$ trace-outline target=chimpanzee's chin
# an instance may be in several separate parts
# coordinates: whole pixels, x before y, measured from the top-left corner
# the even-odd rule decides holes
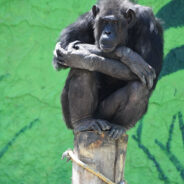
[[[109,53],[114,51],[114,47],[109,47],[102,45],[100,45],[100,50],[105,53]]]

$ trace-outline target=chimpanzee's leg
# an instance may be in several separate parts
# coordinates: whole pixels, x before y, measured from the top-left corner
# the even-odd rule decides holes
[[[98,85],[97,78],[95,72],[92,72],[84,70],[76,69],[72,69],[70,72],[69,76],[70,78],[68,90],[68,103],[70,116],[70,120],[75,132],[85,131],[90,130],[94,130],[100,132],[103,130],[109,130],[110,126],[106,120],[94,119],[93,116],[98,104]]]
[[[145,113],[146,112],[149,99],[151,92],[152,91],[148,90],[147,86],[144,85],[140,82],[132,82],[127,86],[129,86],[129,90],[128,103],[124,106],[120,105],[119,109],[120,110],[116,112],[114,117],[113,118],[113,122],[115,122],[118,124],[122,125],[128,129],[135,125],[136,123]]]
[[[131,127],[135,125],[135,124],[143,115],[146,111],[149,98],[150,94],[150,92],[147,87],[142,84],[141,82],[137,81],[133,81],[128,83],[125,87],[118,90],[106,99],[100,103],[98,114],[100,118],[103,118],[109,121],[113,124],[115,124],[115,125],[112,129],[111,127],[110,136],[114,138],[118,138],[122,135],[124,131]]]

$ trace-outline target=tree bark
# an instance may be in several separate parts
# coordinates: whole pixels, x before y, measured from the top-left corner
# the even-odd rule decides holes
[[[93,169],[101,173],[107,178],[113,182],[119,184],[125,184],[124,179],[124,172],[126,152],[127,148],[128,136],[126,135],[122,136],[119,140],[113,140],[108,137],[107,132],[100,135],[94,132],[88,132],[82,132],[75,135],[74,146],[74,153],[77,158],[86,164]],[[72,184],[105,184],[105,182],[100,179],[96,176],[80,166],[73,161],[72,176]]]

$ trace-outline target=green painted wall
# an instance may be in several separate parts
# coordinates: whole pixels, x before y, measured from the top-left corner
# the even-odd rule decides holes
[[[0,184],[54,184],[58,183],[63,184],[69,184],[71,175],[71,163],[66,164],[65,161],[60,160],[61,155],[67,148],[71,148],[73,143],[73,137],[72,132],[67,130],[62,119],[59,100],[61,90],[64,84],[68,71],[55,72],[51,66],[52,54],[55,43],[59,35],[60,30],[74,21],[82,13],[89,10],[94,2],[94,0],[36,0],[0,0]],[[139,3],[151,6],[156,14],[165,21],[165,64],[156,89],[151,98],[148,112],[144,118],[139,122],[135,128],[128,132],[129,136],[129,141],[125,176],[129,184],[184,184],[184,122],[183,118],[184,110],[184,21],[184,0],[139,0]]]

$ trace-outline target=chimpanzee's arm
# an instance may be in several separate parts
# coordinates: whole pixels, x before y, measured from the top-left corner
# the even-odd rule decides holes
[[[60,43],[61,48],[66,49],[71,42],[78,40],[82,43],[86,43],[93,44],[95,43],[93,32],[93,16],[91,10],[83,15],[80,16],[77,21],[67,27],[62,31],[59,39],[58,40],[59,44]],[[62,69],[63,68],[68,68],[65,66],[61,64],[63,63],[59,63],[56,57],[54,57],[53,62],[54,67],[58,70]]]
[[[115,52],[115,55],[119,57],[121,62],[128,66],[133,73],[136,74],[143,84],[147,84],[149,90],[150,89],[153,87],[153,82],[156,77],[155,70],[147,63],[146,62],[142,57],[131,49],[127,47],[123,46],[118,48],[117,48]]]
[[[87,58],[85,58],[85,64],[82,59],[75,62],[75,60],[71,60],[70,64],[65,62],[63,58],[62,57],[62,61],[60,57],[60,59],[55,55],[53,60],[53,64],[56,69],[58,70],[62,68],[72,67],[75,68],[97,71],[104,73],[110,76],[124,80],[131,80],[138,79],[138,78],[127,66],[122,64],[117,61],[109,59],[103,58],[103,60],[99,59],[98,58],[98,63],[94,58],[96,57],[87,57],[91,59],[87,63]],[[90,10],[89,12],[83,15],[74,23],[69,26],[63,30],[60,37],[58,41],[60,47],[66,50],[67,50],[70,43],[77,40],[81,42],[82,43],[93,44],[94,46],[95,42],[93,32],[93,20],[92,13]],[[94,64],[94,59],[95,61],[96,64]]]
[[[153,67],[156,73],[156,78],[154,81],[153,88],[154,88],[158,79],[158,77],[162,67],[163,55],[163,32],[162,27],[159,22],[154,16],[152,11],[151,8],[139,6],[138,23],[135,25],[136,31],[132,32],[132,35],[130,35],[130,41],[134,45],[133,50],[139,54],[147,63]],[[133,39],[131,39],[132,36]]]
[[[144,78],[148,79],[147,78],[147,76],[143,76],[143,75],[140,77],[140,72],[139,74],[130,69],[130,67],[125,65],[120,65],[122,64],[116,62],[114,63],[115,60],[111,60],[110,62],[106,62],[110,60],[111,59],[106,59],[105,63],[104,60],[100,62],[99,61],[92,65],[92,62],[86,62],[85,65],[86,68],[84,68],[84,64],[81,60],[74,63],[74,59],[71,64],[73,65],[70,65],[66,64],[64,60],[63,61],[59,60],[57,56],[54,56],[53,63],[54,67],[58,70],[62,68],[72,67],[76,68],[92,70],[101,72],[116,78],[122,78],[120,79],[125,80],[123,79],[132,80],[140,78],[143,80],[140,81],[146,80]],[[77,40],[81,42],[81,43],[94,44],[93,25],[93,16],[91,11],[90,11],[80,17],[79,18],[76,22],[70,25],[63,30],[59,39],[58,42],[61,48],[66,49],[66,51],[70,43]],[[95,52],[92,47],[91,52],[91,53]],[[99,51],[98,55],[103,55]],[[126,74],[127,78],[124,78]],[[111,65],[112,63],[112,67],[111,69]],[[93,59],[94,61],[94,56]]]
[[[60,60],[64,60],[66,65],[72,68],[87,69],[85,70],[93,71],[97,71],[113,77],[116,78],[124,80],[131,80],[140,79],[143,84],[147,85],[149,89],[152,88],[153,82],[154,77],[155,79],[155,73],[153,68],[142,59],[142,57],[129,48],[125,47],[120,47],[117,49],[112,53],[102,53],[100,49],[98,49],[96,45],[86,44],[82,44],[77,42],[73,42],[69,44],[68,54],[66,50],[60,50],[60,46],[59,43],[56,47],[56,49],[55,54],[59,61]],[[75,49],[75,47],[78,47],[78,50]],[[109,59],[111,58],[116,58],[114,59]]]
[[[98,62],[94,58],[96,57],[87,57],[90,58],[88,63],[86,57],[85,60],[85,64],[82,59],[80,60],[75,61],[75,59],[71,60],[70,64],[65,62],[63,58],[62,57],[62,61],[60,57],[60,59],[55,55],[53,60],[53,64],[56,70],[60,70],[61,68],[65,68],[70,67],[84,69],[92,71],[98,71],[102,73],[104,73],[110,76],[124,80],[133,80],[137,78],[138,79],[137,77],[127,66],[120,63],[114,60],[107,59],[103,58],[103,60],[98,59]],[[60,47],[66,50],[67,50],[69,44],[77,40],[81,42],[82,43],[89,44],[93,44],[94,46],[95,42],[93,32],[93,22],[94,24],[93,16],[91,11],[90,11],[85,14],[79,17],[79,19],[74,23],[65,28],[62,32],[60,37],[58,41]],[[96,46],[92,47],[91,51],[94,51],[93,54],[96,50],[98,52],[94,47]],[[100,51],[98,55],[101,55]]]
[[[100,72],[115,78],[117,78],[125,81],[138,79],[138,77],[134,74],[131,71],[127,66],[120,62],[120,61],[103,57],[100,50],[95,46],[97,45],[83,44],[77,44],[78,49],[75,49],[75,42],[71,42],[73,43],[70,43],[68,48],[69,49],[65,50],[60,47],[56,48],[57,56],[58,60],[62,61],[66,61],[61,63],[72,68],[84,69],[84,70]]]

